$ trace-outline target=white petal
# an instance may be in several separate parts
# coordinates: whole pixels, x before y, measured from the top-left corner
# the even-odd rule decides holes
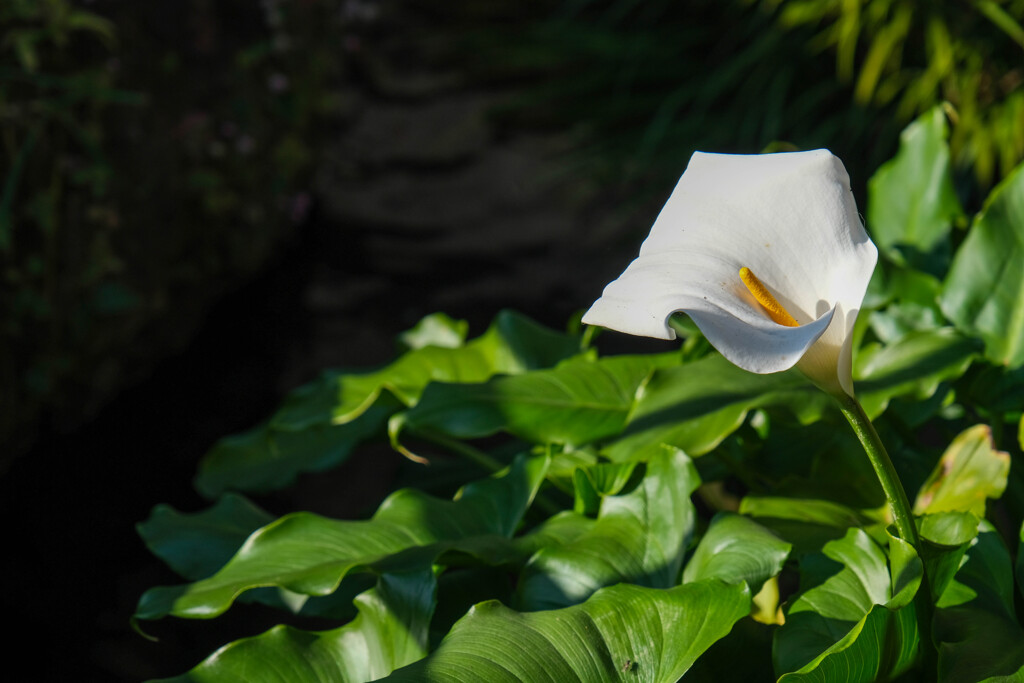
[[[741,367],[756,372],[773,372],[793,366],[817,339],[838,359],[840,382],[849,392],[849,335],[878,255],[862,227],[842,162],[825,150],[808,152],[764,155],[726,155],[695,153],[633,263],[605,291],[584,318],[584,322],[635,334],[671,339],[676,335],[666,324],[670,314],[685,310],[722,354]],[[743,266],[750,268],[801,325],[793,329],[770,321],[739,280],[738,271]]]

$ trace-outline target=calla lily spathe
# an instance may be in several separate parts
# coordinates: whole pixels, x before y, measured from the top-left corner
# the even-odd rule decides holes
[[[635,259],[617,279],[610,283],[582,320],[586,323],[636,335],[675,339],[667,319],[678,310],[687,313],[710,341],[727,359],[742,368],[763,375],[797,366],[827,392],[853,394],[851,371],[851,332],[877,260],[877,251],[860,222],[847,173],[840,160],[825,149],[806,152],[756,155],[694,154]],[[738,274],[745,267],[796,321],[793,327],[775,321]]]

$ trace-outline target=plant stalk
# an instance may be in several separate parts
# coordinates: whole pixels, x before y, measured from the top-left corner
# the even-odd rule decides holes
[[[890,458],[877,432],[857,399],[844,393],[837,397],[841,410],[861,443],[874,469],[888,502],[896,528],[901,538],[914,546],[915,550],[920,551],[920,538],[913,518],[909,501],[901,482]]]
[[[892,462],[876,430],[857,399],[844,393],[836,398],[843,414],[849,422],[865,451],[887,498],[897,531],[901,539],[911,544],[923,561],[921,541],[912,513],[912,509],[905,491]],[[932,638],[932,620],[934,609],[928,577],[922,564],[922,580],[914,602],[920,630],[920,641],[926,675],[933,679],[937,661],[937,653]]]

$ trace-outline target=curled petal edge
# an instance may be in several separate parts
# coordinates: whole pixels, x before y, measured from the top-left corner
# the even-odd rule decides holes
[[[619,301],[605,296],[598,300],[583,317],[583,322],[630,334],[673,340],[676,336],[666,321],[676,312],[687,313],[712,345],[719,350],[726,359],[745,370],[759,374],[765,374],[783,371],[794,367],[828,328],[837,309],[833,307],[811,322],[797,327],[785,327],[766,319],[756,325],[740,318],[725,309],[700,303],[666,306],[656,315],[651,311],[643,311],[633,302]]]

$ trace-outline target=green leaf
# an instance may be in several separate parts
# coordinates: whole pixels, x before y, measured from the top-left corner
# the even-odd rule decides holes
[[[196,490],[205,497],[213,498],[229,490],[264,492],[280,489],[292,483],[301,472],[323,471],[344,461],[357,445],[384,432],[388,417],[401,406],[395,399],[388,397],[380,400],[356,420],[343,425],[313,420],[295,427],[277,422],[277,417],[251,430],[221,439],[201,460],[195,482]],[[301,394],[328,379],[328,375],[316,382],[299,389],[293,396]]]
[[[483,335],[459,348],[427,346],[406,353],[393,363],[378,371],[365,374],[349,374],[340,376],[333,395],[332,418],[335,425],[349,422],[363,413],[385,389],[407,406],[414,405],[430,382],[481,383],[496,374],[516,374],[533,369],[550,367],[559,361],[576,354],[579,349],[579,340],[575,337],[550,330],[517,313],[503,310],[495,319],[491,326]]]
[[[598,589],[615,583],[624,582],[657,588],[677,585],[683,557],[693,532],[696,511],[689,497],[699,484],[699,478],[689,458],[680,451],[665,449],[647,463],[645,474],[632,490],[616,495],[607,495],[602,498],[600,513],[592,527],[567,544],[546,547],[533,556],[521,574],[518,607],[529,610],[550,609],[582,602]]]
[[[881,680],[891,680],[911,667],[917,656],[919,633],[912,606],[893,611],[882,605],[874,605],[841,639],[799,670],[781,675],[778,683],[870,683]]]
[[[465,325],[440,314],[428,316],[399,339],[415,348],[377,372],[354,374],[333,370],[292,392],[268,422],[248,432],[223,439],[202,459],[195,486],[204,496],[213,498],[228,489],[257,492],[275,490],[292,483],[300,472],[322,471],[345,461],[355,446],[369,438],[384,434],[388,418],[401,407],[416,403],[427,384],[433,381],[481,382],[497,373],[515,373],[552,365],[578,351],[578,338],[550,330],[512,311],[500,312],[485,334],[462,346]]]
[[[890,597],[890,578],[884,552],[866,532],[857,528],[850,528],[842,539],[826,544],[821,553],[812,553],[801,558],[801,594],[789,605],[788,616],[810,611],[829,619],[857,621],[874,605],[885,604]]]
[[[969,543],[977,536],[980,520],[973,513],[957,511],[948,511],[931,514],[924,514],[916,519],[919,530],[924,540],[940,545],[950,547],[963,545]]]
[[[976,342],[949,328],[910,332],[895,343],[858,355],[855,373],[857,393],[866,412],[872,419],[883,413],[892,397],[909,395],[919,400],[930,397],[941,382],[959,377],[968,369],[978,350]]]
[[[602,448],[602,453],[614,461],[624,461],[645,448],[663,443],[681,448],[693,456],[708,452],[742,424],[748,410],[757,407],[786,405],[804,424],[819,419],[824,411],[832,409],[831,401],[796,371],[764,375],[743,371],[716,354],[696,362],[658,369],[646,384],[621,437]],[[919,398],[929,397],[942,382],[962,375],[976,355],[977,343],[949,328],[911,333],[890,345],[858,358],[857,390],[866,411],[874,418],[882,413],[892,398],[909,394]]]
[[[924,578],[924,564],[913,545],[893,534],[894,527],[890,527],[885,530],[889,548],[889,559],[891,583],[890,591],[891,595],[885,606],[891,610],[901,608],[911,604]]]
[[[914,506],[914,514],[931,514],[947,511],[969,512],[979,519],[985,516],[986,499],[998,499],[1005,490],[1010,467],[1010,454],[995,450],[990,428],[985,425],[976,425],[959,434],[946,450],[928,479],[922,486]]]
[[[576,358],[564,362],[554,369],[537,371],[517,376],[500,376],[476,385],[433,384],[428,387],[419,403],[409,410],[396,416],[389,428],[395,443],[404,429],[427,432],[438,432],[457,438],[476,438],[491,435],[503,430],[529,441],[580,445],[616,434],[622,429],[642,388],[656,367],[679,362],[677,353],[647,356],[617,356],[594,361],[587,358]]]
[[[592,681],[621,681],[655,683],[678,680],[707,648],[730,631],[734,623],[750,612],[750,590],[743,584],[726,584],[715,581],[702,581],[666,590],[620,585],[600,590],[583,604],[556,610],[523,614],[506,608],[495,601],[478,604],[455,626],[436,651],[427,658],[395,672],[382,681],[426,683],[496,683]]]
[[[972,373],[971,380],[965,390],[961,388],[958,392],[959,403],[978,407],[998,416],[1008,413],[1006,421],[1010,421],[1021,409],[1024,404],[1024,367],[1010,370],[1003,366],[994,366],[985,364]]]
[[[166,505],[156,506],[148,520],[137,525],[137,530],[149,549],[187,580],[198,580],[213,574],[231,558],[250,535],[258,529],[274,521],[274,517],[243,497],[229,493],[207,510],[191,514],[181,513]],[[304,615],[351,618],[352,598],[367,587],[362,580],[355,580],[329,596],[311,600],[283,589],[269,588],[256,589],[239,597],[244,602],[259,602],[279,609]]]
[[[865,527],[875,522],[858,511],[832,501],[761,496],[745,496],[741,502],[739,512],[757,519],[760,524],[770,529],[777,535],[793,545],[794,551],[800,553],[819,552],[827,542],[842,538],[850,527]]]
[[[212,574],[230,559],[251,533],[273,521],[274,517],[243,497],[235,494],[226,494],[213,506],[199,513],[181,513],[166,505],[155,506],[148,520],[138,524],[136,528],[149,550],[160,558],[179,574],[188,580],[197,580]]]
[[[775,668],[785,681],[871,681],[893,677],[912,665],[917,651],[917,626],[912,607],[906,607],[921,582],[921,564],[910,547],[889,536],[890,544],[896,543],[892,568],[888,566],[885,554],[863,530],[853,528],[841,539],[827,543],[821,553],[806,554],[801,560],[801,592],[790,604],[784,625],[777,630],[774,650]]]
[[[954,511],[923,515],[916,520],[921,538],[919,549],[926,568],[933,600],[938,600],[946,590],[961,565],[965,553],[979,533],[979,519],[971,513]]]
[[[165,681],[165,683],[207,683],[231,681],[250,683],[319,683],[326,681],[341,683],[360,683],[377,679],[426,656],[428,629],[435,605],[435,580],[432,572],[428,569],[414,573],[381,575],[375,588],[359,595],[354,602],[359,613],[355,620],[343,627],[321,632],[308,632],[280,624],[262,635],[236,641],[219,650],[188,673]]]
[[[872,310],[868,317],[872,329],[880,340],[886,344],[894,343],[910,332],[940,328],[946,323],[938,304],[942,282],[936,277],[921,271],[882,262],[873,275],[872,285],[882,289],[881,300],[873,306],[883,310]]]
[[[796,521],[844,529],[854,526],[864,526],[872,521],[857,511],[843,505],[825,500],[799,499],[751,495],[743,498],[739,512],[754,517]]]
[[[519,458],[505,471],[465,486],[453,501],[443,501],[409,488],[390,495],[370,521],[338,521],[307,513],[292,513],[255,532],[221,570],[207,579],[183,586],[152,588],[141,597],[135,617],[152,620],[170,614],[183,617],[208,618],[222,614],[242,592],[262,586],[275,586],[303,595],[320,596],[332,593],[350,571],[374,565],[392,571],[431,564],[445,551],[457,550],[483,555],[496,564],[517,557],[523,553],[508,541],[542,481],[547,467],[547,458]],[[386,561],[402,551],[408,551],[398,560]]]
[[[962,217],[963,212],[953,186],[948,145],[948,129],[944,112],[938,105],[922,115],[901,133],[899,150],[894,158],[881,166],[868,182],[867,222],[874,240],[882,252],[899,263],[919,261],[913,255],[923,256],[939,247],[946,239],[953,223]]]
[[[573,471],[574,505],[574,510],[581,514],[593,514],[597,512],[601,501],[604,496],[618,494],[629,482],[635,471],[637,463],[602,463],[578,468]]]
[[[942,683],[955,683],[961,681],[1024,681],[1024,633],[1015,616],[1013,601],[1013,573],[1009,554],[998,535],[987,522],[983,522],[982,530],[973,546],[967,552],[964,564],[939,601],[934,620],[934,632],[939,649],[938,678]]]
[[[900,301],[889,306],[883,311],[872,311],[869,315],[869,322],[876,336],[887,345],[897,341],[911,332],[930,330],[942,327],[945,321],[937,305],[924,305],[913,302],[906,302]]]
[[[755,594],[766,580],[779,574],[788,556],[792,546],[758,523],[742,515],[724,512],[716,515],[686,565],[683,575],[683,582],[687,583],[704,579],[715,578],[728,582],[745,581]]]
[[[977,215],[971,229],[955,256],[939,302],[943,312],[961,331],[984,339],[986,355],[993,362],[1015,368],[1024,365],[1024,270],[1018,266],[1024,259],[1024,165],[1017,167],[989,196],[982,212]]]
[[[694,457],[710,451],[742,424],[748,410],[756,406],[784,403],[817,417],[828,403],[828,398],[795,371],[760,376],[743,370],[716,354],[695,362],[658,369],[645,386],[621,438],[605,446],[602,452],[614,461],[625,461],[647,448],[664,443],[680,448]]]

